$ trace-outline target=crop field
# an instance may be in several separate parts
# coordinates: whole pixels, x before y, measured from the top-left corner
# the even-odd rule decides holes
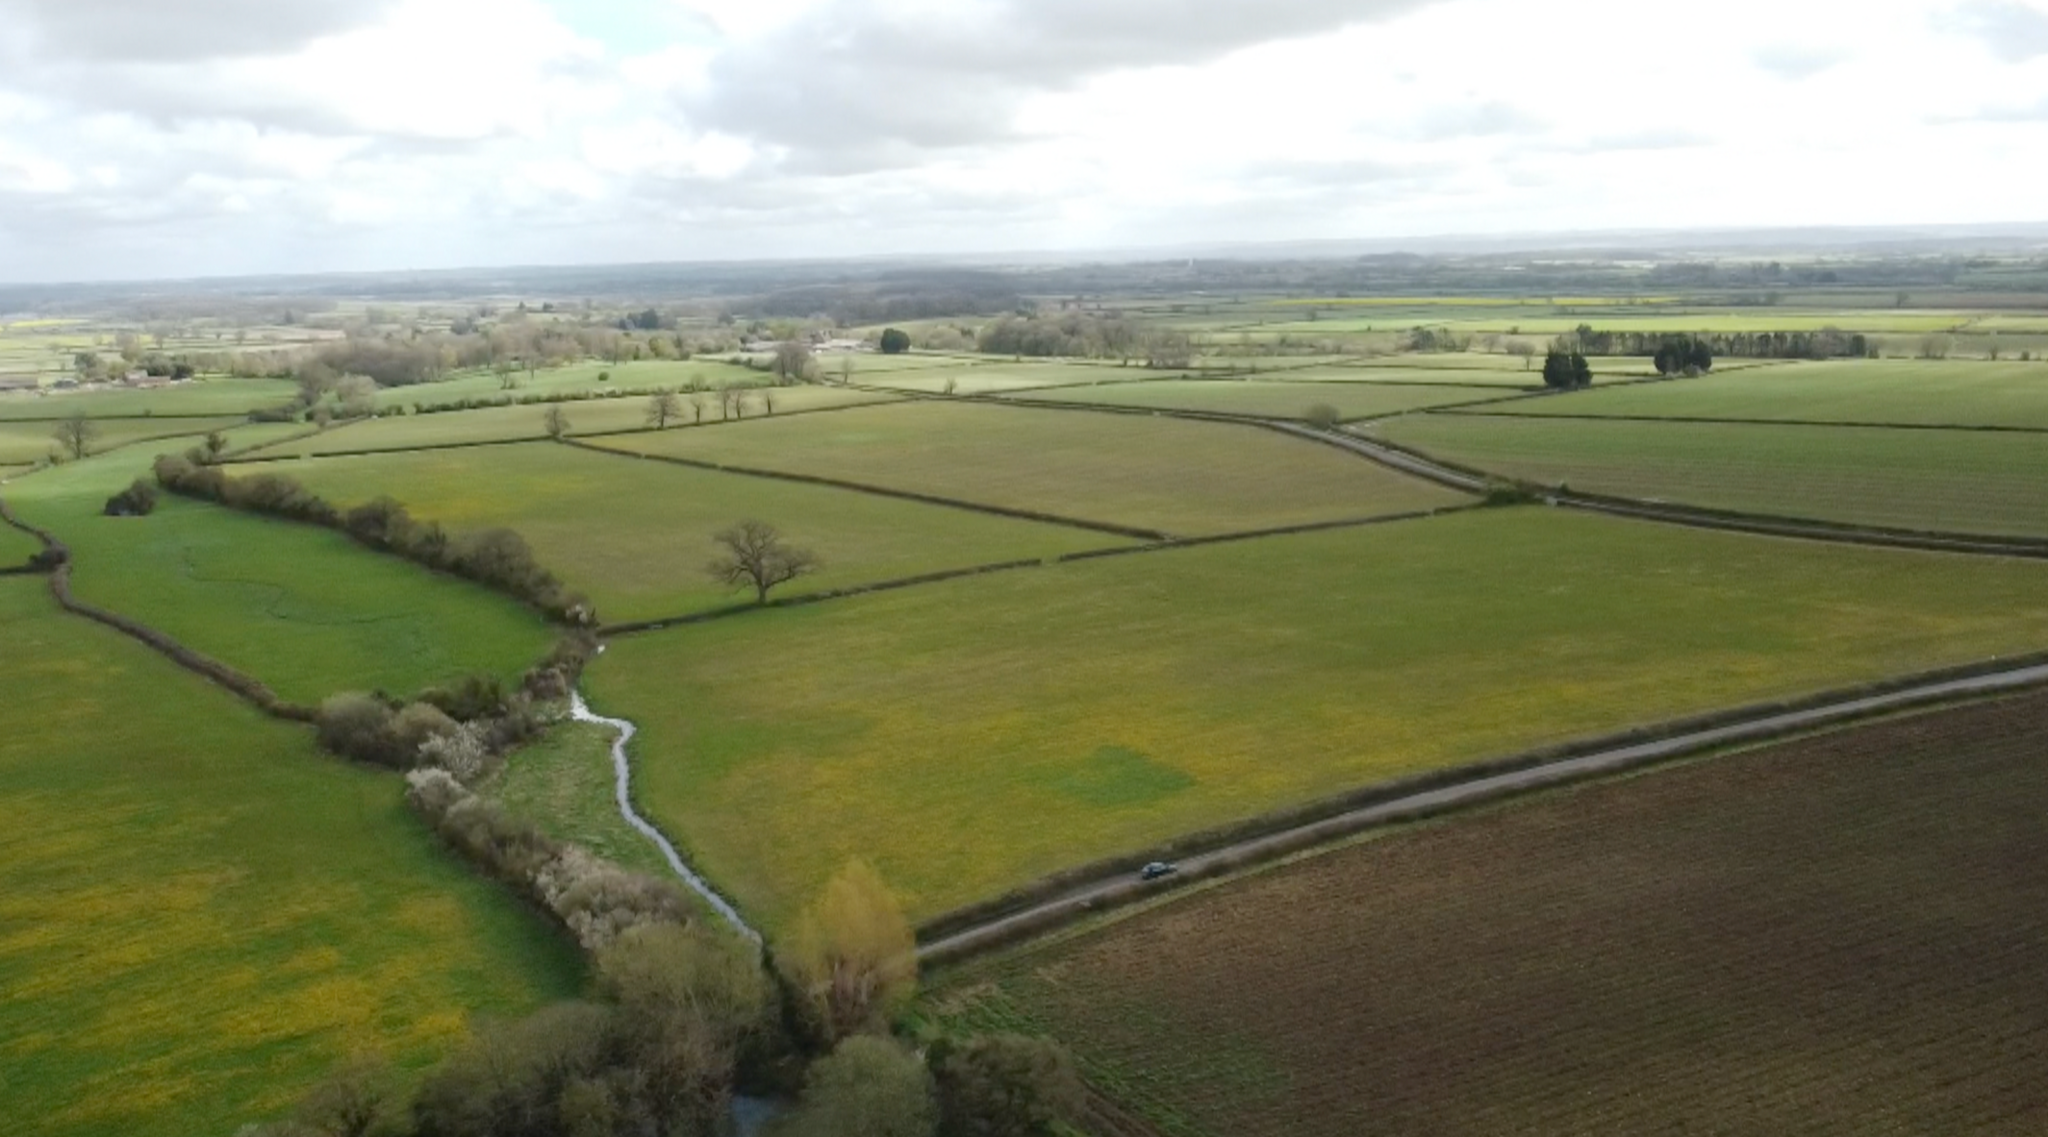
[[[1766,370],[1656,383],[1526,402],[1503,408],[1511,413],[1782,420],[1933,425],[2028,427],[2048,432],[2048,363],[1957,361],[1858,360],[1792,364]]]
[[[1401,330],[1419,324],[1466,334],[1559,335],[1589,324],[1602,330],[1686,333],[1724,333],[1778,331],[1817,331],[1834,327],[1846,332],[1917,334],[1951,331],[1966,326],[1972,317],[1959,312],[1905,310],[1825,311],[1765,309],[1656,310],[1652,312],[1586,311],[1561,314],[1529,312],[1467,313],[1453,309],[1431,314],[1371,312],[1355,316],[1259,325],[1259,332],[1322,335]]]
[[[0,1077],[9,1133],[30,1137],[173,1137],[232,1133],[239,1124],[277,1113],[351,1055],[376,1051],[409,1068],[432,1062],[462,1037],[472,1013],[516,1014],[575,993],[581,977],[575,951],[511,898],[449,857],[405,809],[397,781],[316,754],[308,732],[272,721],[123,636],[58,611],[40,579],[0,579],[0,682],[11,704],[36,707],[0,733],[0,873]]]
[[[750,599],[710,580],[702,568],[715,554],[712,535],[742,519],[761,518],[824,559],[824,569],[793,587],[799,591],[839,588],[985,564],[1046,557],[1131,543],[1116,536],[841,490],[697,469],[538,443],[508,447],[351,457],[249,467],[291,475],[330,500],[353,504],[389,493],[416,513],[457,529],[512,527],[531,543],[540,562],[593,599],[605,621],[625,622],[698,612]],[[638,446],[673,433],[620,440]]]
[[[777,927],[850,855],[870,858],[920,919],[1063,869],[1218,824],[1398,776],[1701,711],[2048,645],[2048,566],[2026,561],[1944,556],[1765,539],[1524,508],[1112,558],[982,577],[620,639],[590,671],[593,705],[644,727],[634,752],[644,808],[683,838],[700,865],[768,927]]]
[[[734,430],[688,431],[598,441],[609,448],[827,477],[999,506],[1184,535],[1203,535],[1384,515],[1462,504],[1468,499],[1325,447],[1303,444],[1256,427],[1053,410],[954,403],[918,403],[796,418]]]
[[[545,435],[544,415],[555,404],[517,406],[383,418],[330,427],[327,431],[262,449],[261,456],[308,456],[366,450],[397,450],[489,442],[542,439]],[[648,397],[619,397],[558,403],[574,435],[637,430],[647,427]],[[742,416],[767,416],[764,399],[772,400],[776,414],[889,401],[891,396],[862,391],[806,387],[751,391]],[[704,424],[724,422],[716,395],[702,395]],[[694,422],[697,411],[688,394],[682,395],[682,422]],[[296,434],[310,429],[301,425]]]
[[[2048,800],[2039,760],[2048,696],[2033,694],[1707,760],[1400,832],[1211,890],[1051,946],[954,974],[935,1001],[945,1012],[979,1024],[1050,1033],[1076,1047],[1090,1072],[1177,1137],[1350,1137],[1355,1134],[1748,1132],[2033,1134],[2048,1129],[2039,1065],[2048,998],[2037,957],[2048,930],[2048,843],[2038,822]]]
[[[73,588],[78,598],[137,619],[268,684],[286,699],[312,703],[340,691],[378,689],[402,694],[478,671],[514,679],[546,651],[553,638],[539,616],[489,591],[359,547],[338,533],[167,496],[148,518],[100,517],[104,500],[148,468],[148,462],[114,454],[20,479],[6,488],[8,500],[23,519],[52,531],[74,551]]]
[[[978,359],[954,357],[951,367],[930,367],[908,372],[877,374],[864,380],[856,373],[856,380],[875,386],[914,393],[941,394],[950,392],[961,395],[997,394],[1010,391],[1077,386],[1145,378],[1154,374],[1141,367],[1119,367],[1112,363],[1082,363],[1058,361],[1013,361],[1006,357],[985,357]]]
[[[105,452],[147,439],[201,436],[211,430],[228,428],[243,424],[244,420],[237,418],[200,419],[98,419],[92,424],[96,433],[90,444],[93,453]],[[0,463],[33,463],[63,449],[53,436],[60,424],[52,422],[28,422],[0,420]],[[191,441],[167,441],[161,449],[176,450],[191,445]]]
[[[1165,380],[1070,389],[1025,397],[1087,405],[1214,412],[1299,420],[1307,418],[1311,408],[1322,404],[1334,408],[1342,419],[1355,420],[1427,408],[1493,400],[1515,393],[1510,389],[1410,386],[1387,383],[1286,382],[1265,380]]]
[[[1427,415],[1381,423],[1372,433],[1450,462],[1545,485],[1563,484],[1579,490],[1739,511],[1918,530],[2048,536],[2042,486],[2048,483],[2048,435],[1876,428],[1554,419],[1537,416]]]
[[[767,383],[768,374],[718,359],[652,360],[611,363],[590,361],[533,372],[515,371],[506,376],[515,386],[508,389],[497,375],[488,371],[461,372],[435,382],[387,388],[378,393],[379,406],[432,406],[464,400],[528,395],[603,391],[609,388],[681,388],[695,379],[713,387]]]
[[[79,413],[96,418],[136,418],[148,416],[242,416],[256,410],[278,406],[290,400],[295,394],[295,385],[283,380],[211,378],[161,388],[141,390],[123,388],[36,395],[0,394],[0,420],[48,420],[53,428],[56,421]],[[181,429],[181,423],[171,423],[166,429]]]

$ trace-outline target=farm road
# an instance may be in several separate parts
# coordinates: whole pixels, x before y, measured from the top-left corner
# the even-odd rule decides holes
[[[1374,828],[1419,819],[1528,792],[1620,772],[1724,746],[1769,740],[1796,732],[1924,704],[2011,691],[2048,682],[2048,664],[1943,681],[1758,718],[1643,743],[1620,746],[1520,770],[1427,790],[1182,858],[1179,874],[1148,886],[1136,884],[1134,873],[1120,872],[1083,883],[1053,898],[988,920],[919,946],[925,961],[954,960],[1056,928],[1110,908],[1158,896],[1176,884],[1202,879],[1299,852]]]

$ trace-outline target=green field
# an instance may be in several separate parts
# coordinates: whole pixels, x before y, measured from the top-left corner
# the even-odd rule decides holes
[[[1491,400],[1515,393],[1511,390],[1433,386],[1406,386],[1390,383],[1287,382],[1264,380],[1221,380],[1177,381],[1169,380],[1068,389],[1040,394],[1025,393],[1024,397],[1088,405],[1200,411],[1300,420],[1307,418],[1310,408],[1323,404],[1334,408],[1342,419],[1351,420],[1396,414],[1412,410]]]
[[[314,436],[262,449],[262,456],[307,456],[365,450],[397,450],[482,442],[544,439],[547,405],[530,405],[384,418],[335,426]],[[574,434],[638,430],[647,426],[648,396],[584,400],[559,404]],[[744,413],[745,417],[766,417],[765,399],[772,399],[777,413],[884,402],[891,397],[868,392],[811,387],[751,391]],[[715,395],[705,394],[703,409],[705,425],[722,422],[722,412]],[[681,395],[682,423],[695,422],[696,411],[688,395]]]
[[[601,392],[608,389],[680,388],[694,380],[713,386],[766,384],[771,377],[767,373],[709,358],[686,360],[644,360],[616,364],[598,361],[587,361],[533,372],[515,371],[503,379],[491,371],[464,371],[434,382],[383,389],[378,395],[379,406],[429,406],[474,399],[580,392]]]
[[[0,568],[18,566],[43,549],[41,543],[33,536],[0,522]]]
[[[461,1038],[472,1013],[514,1014],[576,992],[580,969],[574,950],[511,898],[448,857],[404,808],[398,781],[318,756],[308,731],[276,723],[122,636],[56,610],[39,579],[0,580],[0,683],[16,713],[0,736],[0,869],[10,883],[0,895],[0,1096],[7,1104],[6,1132],[24,1137],[177,1137],[223,1133],[280,1111],[352,1054],[378,1051],[409,1067],[432,1061]]]
[[[1564,484],[1578,490],[1740,511],[1909,529],[2048,536],[2042,486],[2048,483],[2048,435],[2032,434],[1702,423],[1572,420],[1525,416],[1430,415],[1405,418],[1374,427],[1375,434],[1450,462],[1546,485]]]
[[[1295,322],[1261,324],[1257,330],[1266,334],[1324,335],[1400,331],[1419,324],[1466,334],[1559,335],[1589,324],[1600,330],[1687,333],[1727,333],[1773,331],[1816,331],[1833,328],[1847,332],[1917,334],[1948,331],[1969,324],[1968,313],[1905,310],[1817,311],[1766,308],[1742,309],[1710,308],[1647,311],[1588,311],[1557,314],[1554,309],[1492,312],[1383,312]]]
[[[73,549],[73,589],[80,599],[132,617],[262,681],[291,701],[315,702],[338,691],[380,689],[402,694],[477,671],[514,679],[546,651],[554,636],[538,616],[493,592],[360,547],[336,532],[166,496],[154,514],[143,519],[99,516],[105,499],[148,465],[117,454],[26,477],[7,487],[9,502],[23,519],[52,531]]]
[[[607,447],[755,468],[780,470],[1182,535],[1203,535],[1381,515],[1461,504],[1467,499],[1336,451],[1251,426],[950,402],[927,402],[797,418],[732,430],[674,432],[600,441]]]
[[[1532,401],[1500,408],[1514,413],[1785,420],[1837,422],[2026,427],[2048,431],[2048,363],[1957,361],[1860,360],[1794,364],[1757,371],[1627,387]]]
[[[1645,722],[2048,645],[2048,565],[1753,538],[1531,508],[1469,512],[1416,522],[1122,557],[948,583],[619,640],[589,673],[594,706],[642,725],[635,752],[643,806],[683,841],[711,878],[772,929],[850,856],[870,858],[919,919],[1065,868],[1228,821],[1392,777]]]
[[[604,726],[565,721],[551,728],[541,739],[508,755],[503,766],[478,785],[479,792],[502,803],[516,816],[532,820],[557,839],[572,842],[616,864],[663,878],[672,877],[672,870],[658,848],[624,821],[616,806],[614,796],[614,769],[609,749],[615,732]]]
[[[1074,1047],[1093,1078],[1176,1137],[1343,1137],[1390,1134],[1902,1133],[2031,1135],[2048,1128],[2037,1041],[2048,1007],[2037,950],[2048,929],[2048,852],[2038,820],[2048,801],[2039,761],[2048,697],[2036,695],[1885,722],[1562,792],[1402,831],[1201,892],[1083,934],[948,975],[929,1007],[968,1028],[1048,1032]]]
[[[102,453],[147,439],[170,438],[158,449],[177,450],[188,447],[210,430],[233,428],[245,420],[232,418],[200,419],[168,419],[136,418],[96,420],[92,425],[96,433],[90,444],[91,453]],[[0,421],[0,463],[32,464],[55,452],[68,456],[53,435],[60,424],[49,422]]]
[[[520,446],[339,458],[246,467],[288,474],[334,502],[357,503],[385,493],[404,501],[415,513],[457,528],[511,527],[531,541],[539,560],[575,588],[588,592],[609,623],[657,618],[721,607],[749,599],[709,579],[702,569],[715,553],[711,535],[742,519],[763,519],[824,558],[824,570],[790,587],[790,593],[852,586],[982,564],[1048,557],[1129,543],[1119,537],[828,488],[707,471],[535,442]],[[622,444],[642,445],[704,430],[630,436]],[[730,427],[734,433],[780,429],[782,423]]]
[[[0,395],[0,420],[37,419],[57,420],[80,412],[96,418],[142,417],[152,415],[237,416],[287,403],[296,394],[295,384],[285,380],[209,378],[152,390],[123,389],[43,395]],[[172,423],[165,429],[182,429],[184,424]]]
[[[901,373],[878,373],[863,379],[857,371],[855,381],[874,386],[915,393],[970,395],[997,394],[1003,392],[1117,382],[1166,374],[1150,372],[1140,367],[1118,367],[1112,362],[1014,361],[1008,357],[952,357],[949,366],[932,366]]]

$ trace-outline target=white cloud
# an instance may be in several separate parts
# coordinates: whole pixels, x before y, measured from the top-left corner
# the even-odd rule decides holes
[[[2034,186],[2048,80],[2048,9],[2041,0],[1864,0],[1851,20],[1821,0],[1548,0],[382,0],[0,0],[0,278],[123,276],[573,260],[850,254],[1612,227],[2040,219]]]

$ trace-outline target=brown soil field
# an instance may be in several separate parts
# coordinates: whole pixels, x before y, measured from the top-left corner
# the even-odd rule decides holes
[[[1075,937],[941,975],[934,1003],[942,1017],[1051,1034],[1073,1046],[1095,1082],[1171,1135],[1553,1134],[2048,1133],[2048,691],[1885,722],[1583,787],[1408,830],[1200,893]]]

